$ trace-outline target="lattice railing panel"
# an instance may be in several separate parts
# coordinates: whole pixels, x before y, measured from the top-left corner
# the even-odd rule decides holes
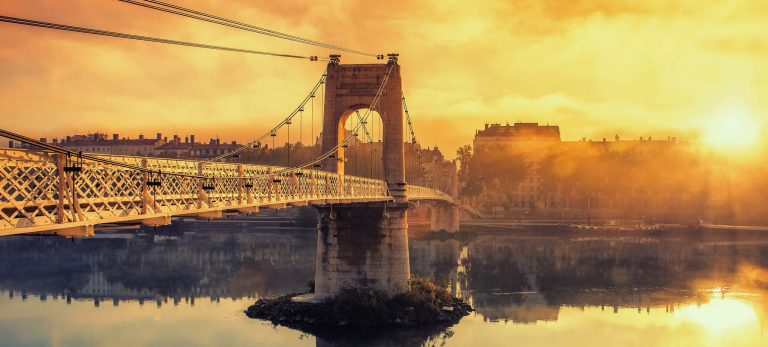
[[[224,163],[205,163],[197,161],[123,156],[100,156],[103,158],[149,169],[151,173],[122,167],[87,161],[82,165],[82,171],[76,174],[64,172],[65,160],[62,156],[39,151],[13,150],[1,150],[0,155],[0,235],[11,234],[8,230],[30,228],[44,229],[53,224],[95,224],[155,217],[199,213],[196,211],[229,210],[252,206],[327,200],[376,201],[389,199],[386,182],[379,180],[350,176],[344,176],[316,170],[289,172],[280,167]],[[407,198],[452,201],[451,197],[439,191],[425,187],[407,186]],[[208,178],[204,179],[171,174],[200,175]],[[160,186],[148,185],[147,181],[159,181]]]
[[[140,173],[98,163],[85,162],[81,174],[74,176],[75,193],[78,197],[79,207],[85,220],[100,220],[139,214],[142,206],[141,191],[142,182]]]
[[[22,151],[1,150],[0,155],[0,229],[43,225],[56,223],[56,216],[58,212],[57,204],[59,197],[57,186],[57,168],[48,154]]]
[[[408,185],[406,188],[407,195],[409,199],[414,200],[440,200],[449,202],[453,202],[453,198],[449,195],[441,191],[435,189],[419,186],[412,185]]]

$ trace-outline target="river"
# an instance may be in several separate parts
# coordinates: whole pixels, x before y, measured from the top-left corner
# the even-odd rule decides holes
[[[472,304],[477,311],[447,330],[382,332],[378,334],[348,334],[320,338],[266,322],[247,318],[242,312],[258,298],[304,291],[314,272],[316,232],[306,229],[256,230],[205,222],[182,224],[169,233],[127,232],[102,234],[95,238],[72,240],[54,237],[9,237],[0,239],[0,346],[331,346],[335,345],[418,346],[768,346],[768,339],[763,332],[768,325],[768,232],[709,232],[620,235],[565,232],[485,231],[457,239],[436,238],[414,231],[409,243],[412,274],[435,279]]]

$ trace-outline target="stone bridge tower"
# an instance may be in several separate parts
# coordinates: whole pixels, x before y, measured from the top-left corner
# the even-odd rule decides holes
[[[345,138],[344,126],[349,116],[359,109],[370,108],[378,112],[382,119],[383,129],[383,165],[384,179],[387,183],[390,193],[397,202],[406,202],[405,187],[404,146],[404,117],[402,105],[402,85],[400,73],[400,67],[397,63],[397,55],[390,54],[388,64],[340,64],[338,56],[332,56],[327,68],[327,76],[325,88],[325,104],[322,141],[322,154],[330,151]],[[323,164],[323,170],[344,174],[344,148],[340,147],[335,158],[326,159]],[[374,98],[389,68],[392,68],[382,95],[378,103],[372,108],[370,104]]]

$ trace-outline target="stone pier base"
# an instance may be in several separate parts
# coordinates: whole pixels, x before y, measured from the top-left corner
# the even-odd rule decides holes
[[[455,232],[459,231],[460,208],[456,205],[433,204],[430,209],[431,215],[431,231],[440,231]]]
[[[337,294],[341,288],[347,286],[359,288],[370,288],[387,291],[391,293],[406,290],[410,276],[407,230],[407,204],[386,205],[382,203],[367,205],[335,205],[331,207],[318,207],[319,213],[316,266],[315,277],[315,299],[320,300]]]

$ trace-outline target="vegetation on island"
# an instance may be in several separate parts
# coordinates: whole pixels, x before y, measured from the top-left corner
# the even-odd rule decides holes
[[[355,329],[436,326],[448,326],[456,323],[473,310],[471,306],[452,296],[448,290],[422,278],[414,277],[409,282],[409,288],[404,292],[393,294],[378,290],[347,287],[342,289],[337,296],[318,303],[296,302],[291,299],[297,294],[288,295],[273,299],[260,299],[245,311],[247,317],[268,320],[273,323],[290,327],[311,333],[317,333],[328,329],[351,328]]]

